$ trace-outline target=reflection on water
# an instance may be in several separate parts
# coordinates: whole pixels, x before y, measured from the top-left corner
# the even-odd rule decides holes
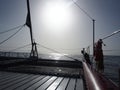
[[[63,55],[64,57],[64,54],[54,53],[50,53],[52,54],[48,57],[52,59],[59,60]]]
[[[41,58],[47,59],[60,60],[64,60],[73,61],[73,59],[69,57],[73,57],[67,54],[54,53],[51,53],[47,55],[43,55]],[[43,56],[44,56],[44,57],[43,58]]]

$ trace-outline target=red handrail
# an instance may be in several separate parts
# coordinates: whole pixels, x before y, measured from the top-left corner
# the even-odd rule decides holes
[[[83,68],[84,72],[85,80],[87,87],[88,90],[119,90],[119,88],[108,79],[103,75],[95,71],[96,70],[92,68],[85,62],[83,62]]]

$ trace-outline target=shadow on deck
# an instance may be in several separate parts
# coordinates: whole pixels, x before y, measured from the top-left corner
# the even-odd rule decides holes
[[[60,60],[56,60],[42,59],[38,59],[34,60],[30,59],[14,58],[9,59],[7,58],[3,58],[1,59],[0,60],[0,70],[3,71],[17,72],[26,73],[38,74],[47,75],[63,76],[66,77],[75,77],[79,78],[82,71],[82,63],[77,61],[72,61]]]

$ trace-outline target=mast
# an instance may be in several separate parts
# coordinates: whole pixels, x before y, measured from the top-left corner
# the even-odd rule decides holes
[[[95,20],[93,18],[93,56],[94,58],[94,53],[95,41]]]
[[[27,0],[27,8],[28,12],[26,22],[26,24],[30,29],[31,43],[32,47],[30,55],[30,58],[38,58],[38,53],[36,44],[35,40],[33,40],[32,26],[31,19],[30,9],[29,0]]]

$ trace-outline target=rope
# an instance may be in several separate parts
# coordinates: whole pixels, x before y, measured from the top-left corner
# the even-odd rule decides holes
[[[82,11],[85,13],[83,14],[86,14],[91,20],[95,20],[83,9],[73,0],[72,0],[75,5]]]
[[[119,52],[120,50],[104,50],[102,51],[109,52],[113,52],[111,51],[115,52]]]
[[[6,30],[2,32],[0,32],[0,34],[2,34],[7,32],[12,31],[24,25],[20,25],[11,29]]]
[[[11,38],[19,32],[24,26],[23,24],[20,28],[21,29],[17,29],[19,30],[17,31],[6,39],[1,42],[0,41],[0,46],[2,44]]]
[[[61,50],[70,51],[76,50],[74,51],[78,50],[76,51],[83,49],[81,48],[75,48],[65,49],[61,48]]]
[[[22,46],[9,51],[10,52],[16,51],[16,50],[27,47],[28,46],[32,44],[28,44],[23,46]]]
[[[75,61],[80,61],[74,58],[63,54],[55,50],[44,46],[40,44],[36,44],[44,48],[54,52],[58,53],[62,55]]]

